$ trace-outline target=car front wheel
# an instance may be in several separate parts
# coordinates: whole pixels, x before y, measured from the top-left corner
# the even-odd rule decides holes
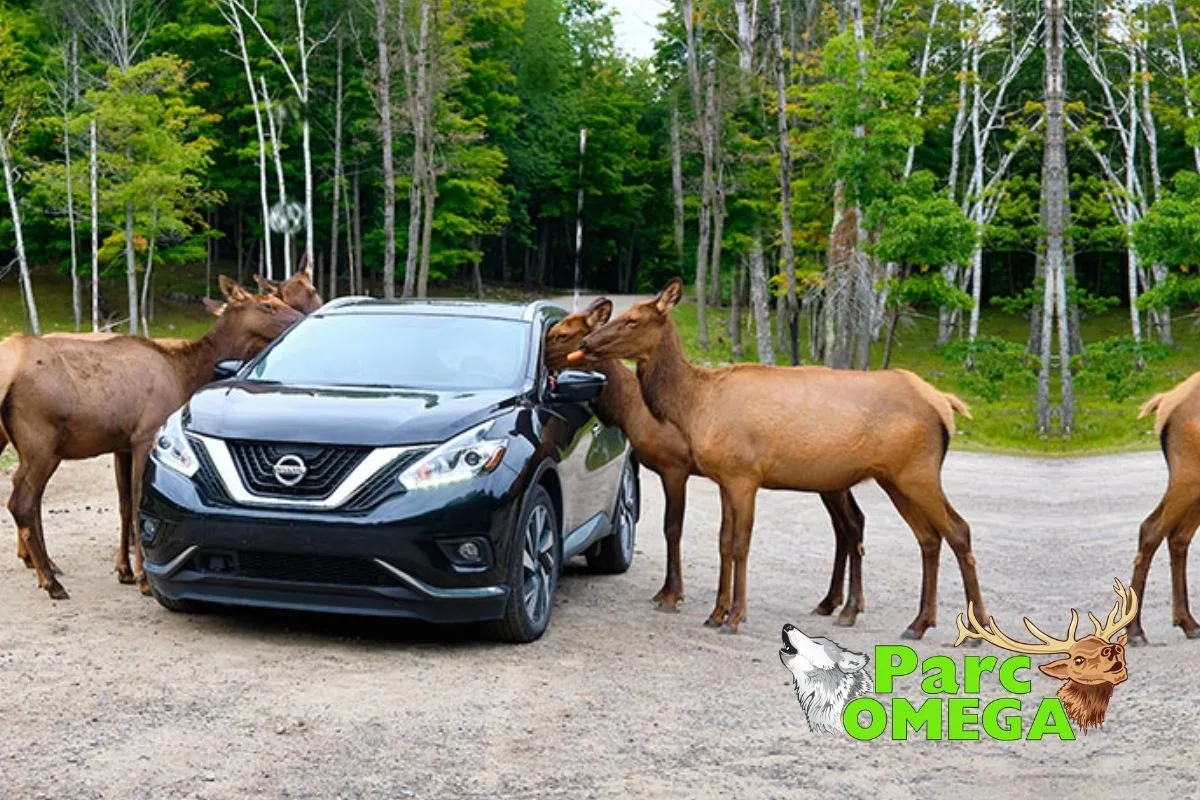
[[[622,574],[631,567],[634,556],[637,521],[640,509],[640,492],[637,463],[630,457],[623,468],[617,501],[613,513],[612,532],[586,554],[589,567],[595,571],[610,574]]]
[[[561,561],[561,547],[555,510],[549,494],[540,484],[531,492],[517,526],[511,548],[509,594],[504,617],[493,624],[492,632],[499,640],[517,643],[526,643],[538,640],[547,628],[554,604]]]

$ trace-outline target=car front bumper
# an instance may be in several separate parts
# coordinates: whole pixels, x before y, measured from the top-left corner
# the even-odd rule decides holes
[[[149,460],[139,512],[147,578],[155,591],[167,599],[317,612],[413,618],[431,622],[471,622],[501,618],[508,598],[507,569],[513,519],[520,501],[511,473],[494,473],[466,491],[412,492],[391,497],[370,511],[354,514],[214,505],[187,479]],[[474,541],[484,556],[482,564],[464,564],[456,555],[457,546],[467,540]]]

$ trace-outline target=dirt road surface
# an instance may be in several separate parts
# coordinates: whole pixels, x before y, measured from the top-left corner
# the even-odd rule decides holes
[[[6,514],[0,537],[0,793],[6,798],[949,798],[1118,796],[1152,798],[1196,796],[1199,712],[1195,679],[1200,647],[1171,627],[1166,551],[1160,552],[1147,592],[1146,626],[1153,646],[1130,652],[1130,679],[1116,689],[1105,725],[1073,742],[855,741],[809,732],[778,654],[781,626],[788,622],[862,652],[895,639],[917,611],[920,554],[911,534],[873,484],[857,490],[867,516],[866,611],[852,630],[808,613],[825,590],[834,540],[816,496],[771,492],[761,494],[750,564],[749,620],[734,637],[701,626],[716,592],[719,507],[714,485],[693,478],[684,545],[687,600],[678,614],[659,613],[649,601],[663,579],[662,497],[655,478],[643,470],[645,494],[635,567],[623,577],[594,577],[575,569],[564,578],[550,632],[532,646],[501,646],[473,640],[469,631],[274,614],[173,615],[116,580],[111,568],[118,536],[111,466],[103,459],[63,465],[45,500],[48,549],[63,569],[71,600],[52,603],[13,555],[14,529]],[[1112,578],[1128,579],[1139,522],[1156,504],[1167,475],[1159,454],[1048,462],[952,452],[945,467],[948,495],[971,524],[988,609],[1015,635],[1025,613],[1051,632],[1063,634],[1071,605],[1103,616],[1112,605]],[[918,645],[922,655],[953,654],[954,618],[964,603],[956,565],[943,551],[939,625]],[[1034,674],[1034,696],[1051,695],[1059,683]],[[897,693],[919,699],[918,681],[901,678]],[[1001,693],[985,678],[985,698]]]

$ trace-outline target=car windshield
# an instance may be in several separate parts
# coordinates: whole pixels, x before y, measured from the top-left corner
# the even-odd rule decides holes
[[[248,380],[283,384],[414,388],[452,391],[515,387],[521,382],[527,358],[528,325],[515,320],[422,314],[339,314],[308,318],[263,355],[249,371]]]

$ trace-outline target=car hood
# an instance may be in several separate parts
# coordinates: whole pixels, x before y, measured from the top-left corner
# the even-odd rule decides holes
[[[370,446],[409,445],[441,442],[515,404],[520,394],[512,389],[449,392],[405,389],[359,389],[340,387],[296,387],[232,381],[210,385],[193,396],[188,407],[187,430],[219,438],[323,444],[358,444]]]

